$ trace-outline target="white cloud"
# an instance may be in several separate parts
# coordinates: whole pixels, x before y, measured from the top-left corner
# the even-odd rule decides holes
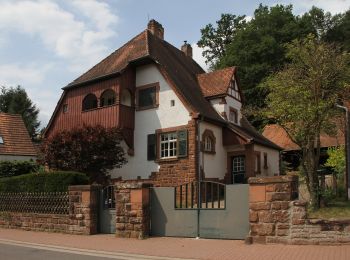
[[[315,6],[320,8],[326,11],[330,12],[334,15],[335,14],[344,12],[348,10],[350,6],[350,0],[296,0],[292,1],[282,1],[286,4],[293,4],[295,10],[299,10],[301,15],[302,14],[310,10],[312,6]]]
[[[208,66],[205,62],[206,58],[202,56],[203,48],[201,48],[195,43],[194,43],[191,45],[193,50],[193,59],[206,71],[210,70],[209,69],[209,64]]]
[[[113,27],[118,21],[118,17],[111,13],[107,4],[94,0],[77,0],[67,3],[72,5],[75,10],[69,11],[65,10],[56,3],[51,1],[41,0],[43,1],[4,1],[0,3],[0,32],[9,34],[14,31],[29,35],[33,37],[39,37],[47,49],[53,51],[57,56],[66,60],[69,67],[74,71],[80,72],[94,64],[106,54],[107,49],[106,40],[115,35]],[[81,15],[88,19],[79,20]]]

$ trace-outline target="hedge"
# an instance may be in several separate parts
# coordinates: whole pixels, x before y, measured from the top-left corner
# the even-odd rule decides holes
[[[39,169],[39,165],[36,162],[32,161],[0,161],[0,178],[16,176],[26,174],[37,171]]]
[[[19,176],[4,178],[0,179],[0,192],[64,192],[68,190],[68,186],[73,185],[81,185],[88,184],[88,178],[85,174],[76,172],[71,172],[65,171],[67,172],[38,173],[33,173]]]

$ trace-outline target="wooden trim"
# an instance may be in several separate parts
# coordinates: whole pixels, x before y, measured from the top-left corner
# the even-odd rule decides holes
[[[226,97],[222,97],[220,102],[218,103],[222,105],[223,104],[227,104],[227,102],[225,98]]]
[[[226,120],[228,120],[226,112],[224,111],[225,112],[221,112],[221,116]]]
[[[153,82],[155,83],[145,84],[147,85],[138,86],[136,87],[135,96],[136,101],[135,102],[136,107],[136,111],[138,111],[150,109],[159,107],[159,95],[160,87],[159,82]],[[139,91],[145,89],[154,87],[156,88],[156,99],[155,104],[148,106],[143,107],[139,107]]]
[[[263,155],[264,157],[264,164],[263,168],[266,169],[268,169],[268,155],[265,151]]]

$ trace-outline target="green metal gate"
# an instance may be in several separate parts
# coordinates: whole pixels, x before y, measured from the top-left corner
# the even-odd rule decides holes
[[[185,184],[177,187],[161,187],[151,188],[151,235],[158,236],[193,237],[230,239],[245,239],[249,231],[249,209],[248,184],[238,184],[226,185],[215,182],[202,181]]]
[[[112,234],[116,232],[116,203],[115,199],[114,186],[107,186],[102,189],[101,188],[100,197],[99,222],[99,232],[101,233]]]

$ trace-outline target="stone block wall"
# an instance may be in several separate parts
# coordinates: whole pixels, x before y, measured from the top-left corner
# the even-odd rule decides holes
[[[0,211],[0,228],[12,228],[36,231],[40,231],[57,232],[75,234],[93,234],[97,233],[98,198],[98,193],[99,187],[95,186],[84,185],[82,186],[73,186],[69,187],[69,214],[49,214],[25,212]]]
[[[127,182],[121,182],[116,184],[115,188],[116,208],[116,236],[118,237],[143,239],[149,236],[150,224],[150,196],[149,191],[150,184],[139,182],[140,183],[134,182],[135,183]]]
[[[350,243],[350,220],[331,220],[309,219],[307,216],[307,203],[296,200],[295,188],[298,181],[296,176],[274,176],[276,177],[249,178],[250,189],[249,193],[250,199],[249,222],[250,220],[250,234],[247,240],[254,243],[272,243],[295,244],[333,244]]]

